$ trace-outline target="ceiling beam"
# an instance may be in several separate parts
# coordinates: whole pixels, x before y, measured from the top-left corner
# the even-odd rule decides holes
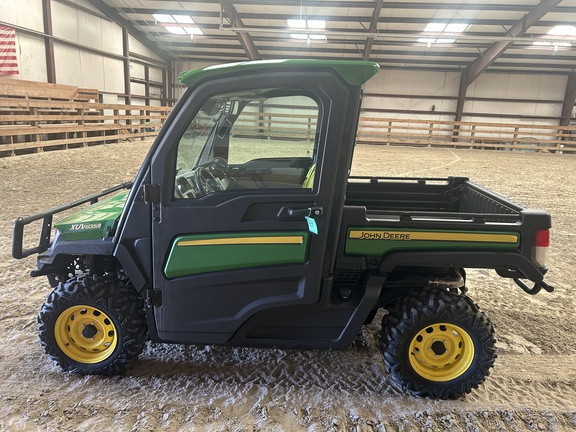
[[[465,72],[466,78],[466,88],[503,53],[514,43],[512,42],[498,41],[485,51],[471,64],[467,68]],[[505,34],[505,36],[518,37],[524,35],[527,29],[531,27],[535,24],[548,13],[558,4],[563,0],[543,0],[519,21]]]
[[[376,0],[369,28],[369,33],[374,33],[376,32],[379,19],[383,3],[383,0]],[[364,51],[363,56],[363,60],[365,61],[369,60],[372,47],[374,41],[374,37],[368,37],[366,42]]]
[[[125,8],[117,8],[124,14],[150,15],[158,13],[161,14],[178,14],[186,13],[195,18],[214,18],[219,19],[220,13],[216,11],[196,11],[179,9],[147,8]],[[309,19],[314,19],[338,22],[370,23],[371,18],[366,16],[353,15],[334,15],[335,11],[333,8],[330,13],[320,14],[307,14]],[[426,17],[414,17],[408,13],[406,16],[384,16],[379,18],[379,22],[390,24],[428,24],[432,18]],[[294,17],[294,14],[280,13],[258,13],[246,12],[241,15],[246,19],[267,21],[274,20],[285,21]],[[507,27],[515,25],[518,20],[497,18],[493,19],[474,18],[465,20],[471,25],[484,26],[503,26]],[[542,21],[538,23],[539,26],[548,27],[552,27],[556,25],[569,25],[573,22],[567,19],[563,21]],[[445,23],[450,23],[454,18],[434,18],[434,22]],[[97,2],[99,0],[88,0]],[[558,7],[553,10],[557,12]]]
[[[499,4],[476,2],[447,3],[431,2],[385,2],[382,7],[386,9],[431,10],[454,10],[458,11],[463,10],[528,12],[532,9],[532,6],[527,4]],[[319,8],[326,7],[332,8],[336,6],[341,8],[374,9],[374,1],[339,1],[336,3],[323,0],[306,0],[305,5],[309,7]],[[235,0],[235,4],[244,6],[248,5],[261,7],[262,6],[279,6],[284,7],[288,6],[299,7],[302,5],[302,0]],[[576,13],[576,7],[570,6],[560,6],[555,9],[555,12],[564,13]],[[213,0],[180,0],[180,3],[196,3],[213,4]]]
[[[247,32],[237,31],[236,33],[241,44],[250,60],[258,60],[262,59],[262,58],[250,36]],[[232,20],[232,26],[239,28],[245,27],[242,20],[236,10],[236,9],[230,0],[219,0],[219,2],[227,16]]]
[[[486,50],[464,70],[461,76],[455,121],[459,122],[462,118],[466,96],[467,88],[514,43],[510,41],[497,41]],[[537,23],[556,6],[563,0],[541,0],[541,2],[537,5],[527,14],[522,19],[517,22],[506,32],[505,36],[514,37],[522,36],[531,27]]]

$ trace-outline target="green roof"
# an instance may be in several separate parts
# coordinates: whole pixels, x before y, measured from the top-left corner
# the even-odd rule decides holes
[[[350,85],[361,85],[374,75],[379,71],[379,66],[376,62],[362,61],[334,60],[298,59],[289,59],[287,60],[267,60],[233,63],[210,66],[185,72],[180,76],[180,82],[190,87],[195,85],[206,78],[214,78],[220,75],[254,73],[276,70],[283,70],[313,68],[331,68],[345,81]]]

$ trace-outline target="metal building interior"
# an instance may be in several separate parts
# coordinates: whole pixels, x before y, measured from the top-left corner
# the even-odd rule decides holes
[[[0,351],[0,430],[192,430],[253,431],[576,430],[576,340],[573,336],[576,317],[573,276],[576,246],[573,227],[576,179],[576,0],[0,0],[0,206],[4,217],[0,218],[0,336],[4,342]],[[45,356],[37,334],[38,305],[49,295],[45,278],[28,278],[36,263],[32,258],[13,260],[13,220],[135,178],[148,151],[187,86],[179,81],[185,71],[232,63],[283,59],[365,60],[377,63],[381,69],[363,85],[357,127],[352,173],[375,185],[385,176],[403,177],[417,185],[437,185],[464,175],[496,192],[527,203],[530,215],[552,215],[552,240],[542,237],[531,251],[535,256],[550,246],[550,272],[545,275],[557,289],[531,297],[495,272],[472,266],[464,276],[470,296],[488,313],[495,324],[499,357],[491,377],[477,389],[453,401],[408,397],[382,363],[381,323],[389,312],[379,308],[377,318],[366,323],[348,348],[339,352],[280,349],[262,350],[234,346],[158,344],[147,342],[134,367],[116,377],[84,376],[64,373]],[[302,140],[314,151],[318,119],[310,115],[310,106],[299,93],[283,105],[253,100],[238,140],[258,139],[271,145]],[[511,242],[524,242],[519,227],[525,222],[512,213],[491,220],[473,213],[457,217],[463,235],[479,235],[469,228],[483,223],[482,234],[506,237],[510,232],[493,232],[495,225],[515,220]],[[382,210],[380,220],[421,224],[423,231],[434,215],[421,213],[420,220]],[[309,157],[311,166],[299,167],[304,182],[316,163]],[[69,274],[81,273],[79,261],[71,261]],[[42,230],[41,241],[54,229],[51,220]],[[447,193],[437,193],[445,203],[458,201]],[[174,160],[170,169],[181,171]]]

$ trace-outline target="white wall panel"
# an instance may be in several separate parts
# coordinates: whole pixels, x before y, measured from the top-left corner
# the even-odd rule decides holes
[[[143,84],[131,82],[131,92],[133,95],[144,96],[145,94],[145,85]]]
[[[80,34],[77,11],[65,4],[56,1],[51,3],[52,11],[52,27],[54,36],[73,42],[79,43],[80,37],[79,32]],[[82,30],[86,32],[86,29]]]
[[[566,85],[566,77],[542,75],[500,74],[487,73],[482,75],[468,87],[467,97],[505,99],[510,101],[475,101],[467,100],[463,112],[475,114],[464,118],[463,121],[471,121],[496,123],[547,124],[557,124],[557,120],[534,119],[529,117],[559,117]],[[410,113],[379,113],[369,112],[368,115],[377,117],[454,120],[453,116],[441,116],[432,113],[431,108],[434,104],[435,111],[456,112],[456,99],[441,99],[447,96],[454,98],[458,96],[460,73],[452,73],[394,70],[388,71],[382,70],[365,85],[365,93],[374,93],[384,95],[380,97],[365,96],[363,103],[363,109],[385,109],[401,111],[430,111],[426,114]],[[420,98],[416,96],[412,98],[385,96],[387,94],[433,96],[438,96],[438,99]],[[549,101],[559,102],[537,102],[538,99]],[[526,101],[514,101],[518,99],[526,99]],[[501,113],[502,117],[494,116]]]
[[[130,62],[130,76],[133,78],[144,79],[145,77],[145,67],[143,64],[135,62]]]
[[[450,73],[396,70],[382,70],[366,84],[365,89],[366,93],[411,94],[450,96],[457,95],[460,76],[458,73]]]
[[[3,0],[0,9],[0,20],[20,26],[38,31],[43,31],[42,0]]]
[[[152,81],[158,82],[162,82],[162,69],[160,68],[155,67],[151,66],[149,69],[149,79]]]
[[[100,20],[101,28],[101,49],[107,52],[113,53],[119,55],[123,55],[122,28],[116,24],[105,20]]]
[[[155,59],[159,61],[164,62],[164,60],[143,44],[137,39],[131,35],[129,35],[129,48],[132,52],[146,56]]]
[[[103,60],[104,86],[103,88],[110,92],[119,93],[124,93],[124,70],[123,61],[117,59],[104,57]]]
[[[79,43],[96,49],[103,49],[102,43],[103,35],[101,24],[102,20],[87,13],[82,11],[77,11],[77,20],[79,27]],[[121,39],[120,41],[120,47],[121,45]]]
[[[73,47],[62,43],[54,42],[54,49],[55,65],[56,79],[58,84],[72,85],[82,87],[82,71],[81,66],[80,51],[77,47]]]
[[[80,52],[81,74],[81,87],[97,89],[101,89],[105,88],[104,78],[103,59],[101,55],[82,50]]]
[[[486,73],[482,75],[469,86],[467,93],[467,97],[488,97],[518,99],[544,99],[551,100],[555,99],[559,100],[563,100],[566,84],[566,77],[539,75],[528,75],[514,74],[516,75]]]
[[[16,37],[17,51],[19,75],[15,75],[14,78],[18,79],[43,82],[47,81],[44,38],[25,34],[21,32],[16,32]]]

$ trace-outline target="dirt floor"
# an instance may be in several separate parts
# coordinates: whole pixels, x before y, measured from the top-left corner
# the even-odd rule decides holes
[[[150,143],[136,142],[12,157],[0,159],[0,306],[0,431],[50,430],[67,431],[103,430],[128,431],[182,430],[187,431],[402,431],[427,430],[504,431],[576,431],[576,300],[573,292],[576,263],[576,238],[574,219],[576,212],[576,155],[370,146],[358,146],[353,170],[355,174],[436,177],[462,174],[532,207],[547,209],[554,216],[549,280],[557,289],[551,294],[527,295],[508,280],[500,278],[492,271],[469,271],[469,294],[495,323],[499,349],[496,365],[484,386],[457,401],[434,401],[407,396],[392,383],[381,362],[377,341],[379,320],[364,328],[351,348],[340,352],[294,351],[160,345],[148,346],[134,368],[118,378],[85,377],[62,373],[43,353],[36,335],[36,315],[49,290],[44,279],[28,277],[28,270],[35,267],[34,257],[19,261],[10,258],[12,221],[18,216],[29,214],[81,197],[121,182],[133,179]]]

